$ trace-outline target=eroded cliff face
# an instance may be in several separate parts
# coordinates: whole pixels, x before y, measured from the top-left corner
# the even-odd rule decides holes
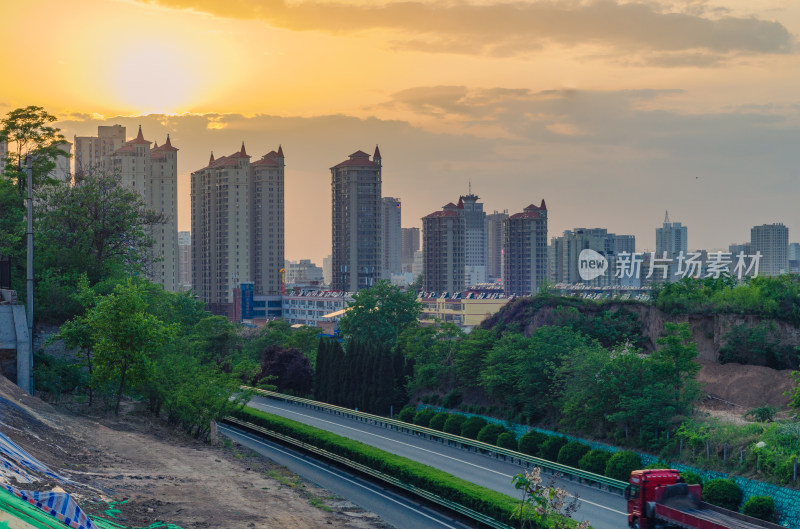
[[[604,310],[613,311],[625,310],[636,315],[644,341],[643,348],[646,353],[655,350],[657,339],[662,335],[666,323],[689,323],[693,337],[698,347],[698,359],[702,366],[698,379],[708,394],[734,404],[744,410],[767,404],[784,408],[789,400],[788,393],[793,391],[797,384],[792,378],[790,369],[778,370],[759,365],[744,365],[736,363],[719,364],[720,349],[726,345],[730,331],[741,324],[749,328],[763,327],[766,331],[766,340],[783,346],[800,347],[800,329],[786,322],[749,315],[723,314],[668,314],[653,306],[627,303],[612,303],[601,306],[591,305],[575,307],[587,316],[598,315]],[[517,324],[529,336],[539,327],[558,324],[557,306],[548,305],[537,308],[526,300],[520,300],[519,305],[504,313],[497,314],[486,324],[507,326]]]
[[[642,335],[646,338],[645,351],[649,352],[655,349],[657,339],[662,335],[666,323],[678,323],[689,322],[694,339],[698,347],[698,356],[699,360],[715,362],[718,360],[720,348],[726,344],[727,336],[734,327],[742,324],[752,328],[764,325],[767,330],[767,339],[780,344],[800,347],[800,329],[781,320],[765,319],[751,315],[717,314],[702,315],[694,314],[670,315],[653,306],[640,304],[611,303],[602,307],[589,307],[578,309],[584,312],[598,313],[602,310],[616,311],[625,310],[636,314],[640,323]],[[538,309],[522,323],[526,335],[531,335],[537,328],[557,323],[554,313],[555,307],[546,306]]]

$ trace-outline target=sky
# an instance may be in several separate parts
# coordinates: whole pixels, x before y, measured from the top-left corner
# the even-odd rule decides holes
[[[360,149],[371,154],[378,143],[383,159],[383,195],[401,198],[403,227],[421,226],[420,218],[473,189],[488,210],[514,213],[544,198],[548,205],[550,237],[576,227],[603,227],[612,232],[637,235],[637,249],[651,249],[665,212],[688,227],[688,248],[716,250],[748,239],[752,225],[781,222],[789,227],[790,241],[800,241],[800,45],[800,2],[789,0],[564,1],[420,0],[357,2],[345,0],[33,0],[3,3],[0,61],[6,67],[0,87],[0,115],[20,106],[41,105],[57,117],[64,136],[96,135],[98,125],[121,123],[132,138],[140,124],[147,139],[162,142],[168,133],[179,152],[179,230],[190,229],[189,173],[206,166],[211,150],[217,156],[238,152],[242,141],[254,159],[282,145],[285,154],[286,258],[320,260],[330,253],[330,168]]]

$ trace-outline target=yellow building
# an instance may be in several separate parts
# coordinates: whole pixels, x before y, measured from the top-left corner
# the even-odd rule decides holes
[[[486,318],[499,311],[512,298],[498,293],[466,293],[458,294],[454,297],[425,297],[423,293],[418,299],[422,306],[422,313],[419,320],[424,324],[431,324],[436,320],[453,323],[463,328],[471,329],[478,325]]]

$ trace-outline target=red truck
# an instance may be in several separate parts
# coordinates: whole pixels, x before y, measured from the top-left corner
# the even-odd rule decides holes
[[[666,527],[681,527],[687,529],[786,529],[781,526],[703,502],[700,485],[692,485],[686,484],[678,471],[673,469],[649,469],[632,471],[629,483],[624,492],[627,502],[628,524],[631,529],[654,529]]]

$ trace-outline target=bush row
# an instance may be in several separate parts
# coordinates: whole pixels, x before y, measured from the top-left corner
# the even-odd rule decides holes
[[[510,515],[519,501],[511,497],[485,488],[439,470],[338,435],[294,421],[248,408],[244,408],[233,415],[238,418],[280,433],[359,463],[425,490],[501,521],[509,525],[515,525]]]

